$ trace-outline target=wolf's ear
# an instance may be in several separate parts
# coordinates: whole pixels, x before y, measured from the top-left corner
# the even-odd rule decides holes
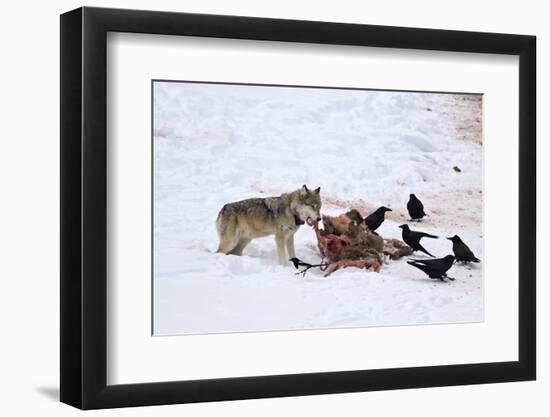
[[[320,192],[321,187],[319,187],[313,191],[317,194],[321,193]]]
[[[305,184],[302,186],[302,190],[301,190],[303,194],[308,194],[309,192],[309,190]]]

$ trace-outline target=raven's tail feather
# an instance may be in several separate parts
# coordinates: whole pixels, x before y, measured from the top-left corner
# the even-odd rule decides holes
[[[419,243],[418,247],[418,251],[419,250],[424,253],[431,257],[433,257],[435,256],[430,253],[424,248]]]
[[[408,264],[415,267],[419,269],[425,273],[429,275],[428,267],[425,265],[424,264],[413,261],[407,261]]]

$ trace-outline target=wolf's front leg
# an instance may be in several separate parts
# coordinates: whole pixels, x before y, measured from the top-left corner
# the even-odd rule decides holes
[[[294,236],[294,233],[293,233],[289,235],[286,242],[286,246],[289,258],[294,258],[295,256]]]
[[[275,238],[277,250],[278,261],[280,265],[285,265],[286,263],[285,250],[285,244],[286,236],[282,233],[276,233]]]

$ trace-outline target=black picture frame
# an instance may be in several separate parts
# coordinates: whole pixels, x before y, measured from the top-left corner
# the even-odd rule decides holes
[[[536,93],[536,38],[532,36],[288,20],[83,7],[61,15],[61,306],[60,310],[61,330],[61,401],[82,409],[89,409],[321,394],[532,380],[536,378]],[[281,375],[118,385],[107,385],[107,284],[107,182],[106,41],[108,32],[120,32],[328,44],[514,55],[519,56],[519,254],[519,296],[518,361],[403,368]]]

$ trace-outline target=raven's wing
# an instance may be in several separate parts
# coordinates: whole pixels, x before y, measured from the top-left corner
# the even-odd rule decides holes
[[[458,256],[457,256],[459,260],[465,260],[473,262],[480,262],[480,261],[473,253],[469,248],[467,245],[462,242],[458,245],[457,249],[457,252],[456,250]]]
[[[475,257],[473,253],[470,249],[465,243],[461,242],[458,247],[459,247],[459,252],[462,258],[463,257],[473,258]]]
[[[420,200],[416,199],[417,200],[410,200],[407,204],[407,208],[409,212],[414,212],[419,214],[423,214],[425,215],[424,211],[424,207],[422,202]]]
[[[375,213],[373,213],[371,214],[365,218],[365,223],[370,230],[374,230],[374,229],[378,228],[379,224],[379,220],[380,220],[377,214]]]

